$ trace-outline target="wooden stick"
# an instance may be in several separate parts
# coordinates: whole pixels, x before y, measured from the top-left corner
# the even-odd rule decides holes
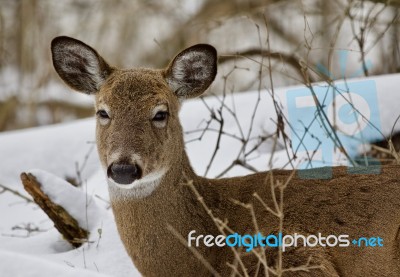
[[[71,216],[63,207],[59,205],[54,203],[41,189],[41,184],[37,180],[35,176],[29,173],[22,173],[20,176],[25,189],[33,198],[34,200],[40,207],[49,217],[53,222],[55,227],[62,235],[65,239],[75,247],[79,247],[82,243],[87,241],[89,232],[86,230],[80,227],[76,219]]]

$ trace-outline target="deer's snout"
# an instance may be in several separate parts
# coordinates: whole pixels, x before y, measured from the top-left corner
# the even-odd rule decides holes
[[[125,184],[125,185],[133,183],[136,180],[141,178],[142,176],[142,170],[139,166],[135,164],[125,163],[113,163],[108,167],[107,172],[108,177],[115,181],[116,183],[121,184]]]

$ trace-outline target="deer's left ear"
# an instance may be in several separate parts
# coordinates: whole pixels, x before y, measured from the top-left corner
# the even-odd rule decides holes
[[[177,95],[181,99],[197,97],[203,93],[208,88],[215,78],[217,71],[217,51],[213,46],[206,44],[198,44],[184,50],[176,56],[167,68],[165,72],[165,78],[170,87]]]

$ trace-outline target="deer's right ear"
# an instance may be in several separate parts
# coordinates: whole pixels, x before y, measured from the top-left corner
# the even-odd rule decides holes
[[[53,39],[51,43],[51,49],[54,68],[63,81],[75,90],[89,94],[96,93],[113,70],[95,50],[81,41],[65,36],[61,36]]]

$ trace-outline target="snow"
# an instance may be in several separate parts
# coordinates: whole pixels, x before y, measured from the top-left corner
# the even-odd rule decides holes
[[[42,191],[55,203],[62,207],[74,218],[78,221],[79,226],[83,227],[87,230],[92,231],[101,216],[102,211],[93,198],[70,184],[64,180],[54,175],[39,169],[27,170],[27,172],[33,174],[41,185]]]
[[[71,123],[20,130],[3,133],[0,137],[0,141],[2,164],[0,179],[0,184],[15,186],[19,181],[18,176],[23,171],[32,168],[39,168],[51,172],[56,175],[62,177],[72,177],[76,176],[76,163],[83,164],[85,157],[91,150],[94,146],[95,138],[94,130],[95,126],[93,119],[86,119]],[[98,168],[98,161],[95,148],[89,156],[85,169],[82,173],[82,179],[85,180],[95,172]],[[19,155],[16,155],[17,148]]]
[[[34,204],[30,203],[8,192],[0,193],[0,276],[140,276],[125,251],[118,235],[108,200],[108,192],[104,174],[101,170],[94,142],[95,138],[95,119],[86,119],[62,124],[10,132],[0,134],[0,183],[27,196],[22,187],[19,177],[21,172],[31,172],[38,178],[44,191],[55,201],[67,209],[81,224],[90,230],[89,242],[75,250],[63,240],[45,214]],[[248,135],[254,107],[259,103],[250,137],[275,133],[276,115],[269,91],[254,91],[226,96],[225,105],[236,112],[236,119],[224,108],[222,112],[225,121],[223,131],[236,136]],[[399,113],[398,108],[400,101],[400,74],[350,80],[352,82],[374,80],[376,88],[381,131],[385,136],[389,135]],[[200,139],[201,132],[185,133],[186,149],[193,167],[199,175],[203,175],[212,156],[218,136],[217,132],[207,131]],[[211,116],[207,106],[215,111],[221,107],[220,97],[205,97],[206,106],[201,100],[189,100],[183,104],[180,115],[184,131],[191,131],[203,128]],[[285,166],[289,169],[287,152],[283,148],[280,139],[276,153],[271,153],[274,144],[269,140],[249,156],[249,164],[259,170],[265,170],[270,167],[269,162],[272,154],[272,167],[280,168]],[[226,169],[238,156],[239,150],[242,145],[240,141],[228,136],[222,136],[220,147],[207,176],[214,177]],[[301,87],[277,88],[274,92],[283,109],[284,114],[288,117],[287,102],[287,92]],[[233,176],[247,174],[252,171],[236,165],[223,176]],[[78,179],[78,170],[83,184],[81,189],[73,187],[64,181],[65,177]],[[40,230],[13,230],[14,226],[24,226],[29,223]],[[209,127],[218,130],[219,126],[214,120]],[[255,143],[255,139],[245,149],[250,150]],[[331,160],[331,164],[338,164],[344,161]],[[287,135],[291,136],[291,130],[286,126]],[[377,139],[375,133],[368,140]],[[400,131],[399,123],[393,130]],[[304,157],[305,153],[298,154]]]
[[[19,253],[13,253],[0,250],[0,258],[2,267],[0,267],[1,272],[3,276],[26,277],[49,276],[67,277],[80,276],[88,276],[86,277],[97,276],[99,277],[104,276],[108,276],[103,274],[92,272],[78,268],[61,265],[47,260],[42,258],[38,258],[31,255],[26,255]],[[20,270],[24,268],[29,270]],[[8,265],[5,268],[4,265]]]
[[[13,263],[8,264],[2,261],[0,263],[0,272],[10,272],[14,277],[14,272],[18,270],[18,264],[29,260],[28,264],[37,264],[27,276],[38,276],[36,271],[45,269],[45,276],[50,276],[54,273],[59,272],[63,274],[79,274],[79,276],[140,276],[126,253],[118,235],[111,210],[107,210],[93,197],[88,195],[86,191],[77,189],[58,177],[42,170],[29,170],[28,172],[34,175],[41,184],[41,188],[53,201],[66,209],[79,223],[83,227],[90,232],[88,242],[78,249],[73,249],[61,236],[55,229],[51,229],[46,232],[33,236],[28,239],[0,237],[1,249],[6,252],[0,252],[0,259],[4,256],[6,261],[10,257],[14,257]],[[46,261],[52,261],[47,266]],[[30,261],[29,257],[36,257]],[[86,270],[72,270],[81,268]]]

